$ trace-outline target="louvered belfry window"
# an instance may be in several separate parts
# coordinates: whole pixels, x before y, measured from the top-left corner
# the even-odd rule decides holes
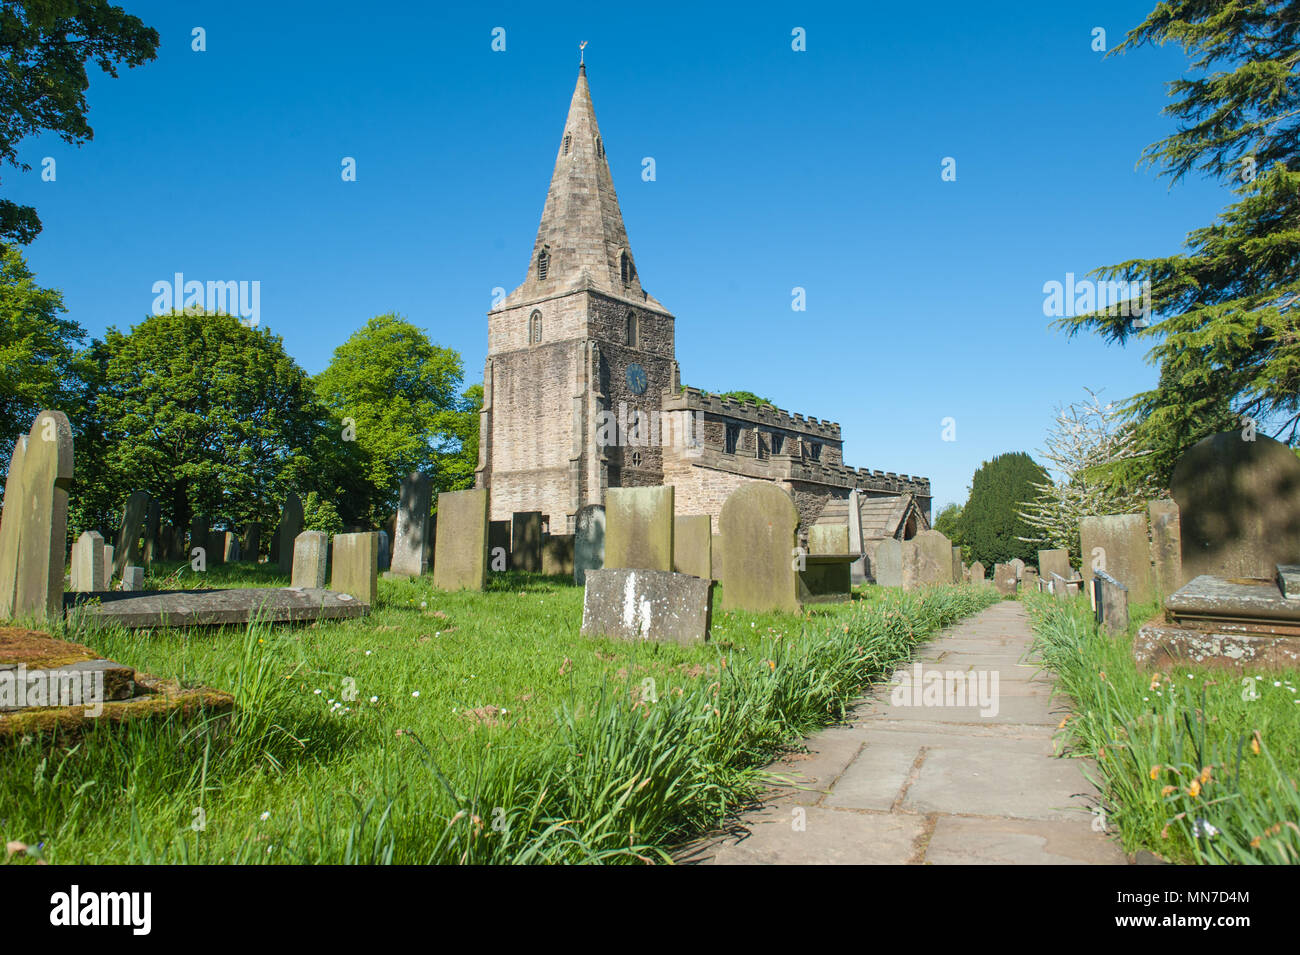
[[[563,151],[564,155],[568,155],[570,150],[571,142],[571,135],[566,133],[563,144]]]
[[[545,245],[538,254],[537,263],[537,272],[539,280],[546,280],[549,269],[549,247]]]

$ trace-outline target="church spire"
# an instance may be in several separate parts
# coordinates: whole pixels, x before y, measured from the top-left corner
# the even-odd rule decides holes
[[[519,291],[529,296],[590,287],[624,298],[650,302],[640,284],[598,126],[583,61],[580,68],[564,127],[527,277]]]

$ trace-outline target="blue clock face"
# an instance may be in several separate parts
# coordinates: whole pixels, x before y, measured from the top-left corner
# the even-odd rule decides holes
[[[638,363],[633,363],[628,366],[626,374],[627,383],[630,389],[634,394],[640,396],[646,392],[648,385],[648,377],[643,367]]]

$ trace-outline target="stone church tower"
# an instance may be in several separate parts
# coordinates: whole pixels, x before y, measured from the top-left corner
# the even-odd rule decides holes
[[[663,458],[658,446],[625,447],[597,442],[601,411],[630,415],[638,409],[658,417],[663,391],[678,387],[673,316],[642,287],[615,192],[583,65],[560,139],[554,169],[526,277],[521,285],[488,313],[489,345],[485,368],[476,486],[490,488],[491,519],[508,520],[513,512],[540,511],[549,517],[552,534],[570,532],[579,507],[603,501],[605,487],[662,484]]]

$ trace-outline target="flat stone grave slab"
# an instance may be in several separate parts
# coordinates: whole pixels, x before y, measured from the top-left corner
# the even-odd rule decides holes
[[[183,718],[202,713],[209,715],[229,712],[234,706],[233,695],[201,686],[182,687],[178,682],[136,672],[133,668],[106,659],[88,646],[50,637],[42,632],[8,627],[0,629],[0,737],[58,730],[66,732],[84,728],[98,721],[120,723],[135,719],[178,714]]]
[[[1286,597],[1276,581],[1259,578],[1227,578],[1201,574],[1165,600],[1165,607],[1169,621],[1175,624],[1263,623],[1268,621],[1272,632],[1300,633],[1300,601]]]
[[[358,618],[368,614],[368,607],[352,595],[319,588],[237,588],[218,590],[157,591],[141,593],[101,592],[64,594],[65,614],[77,613],[87,620],[105,625],[118,624],[130,628],[214,626],[245,624],[255,616],[269,623],[287,623]]]

